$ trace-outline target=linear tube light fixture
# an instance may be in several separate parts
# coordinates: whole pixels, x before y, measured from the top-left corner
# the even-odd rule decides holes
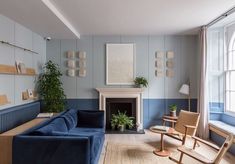
[[[73,32],[80,40],[80,35],[77,31],[73,26],[64,16],[56,7],[51,1],[52,0],[41,0],[57,17]]]

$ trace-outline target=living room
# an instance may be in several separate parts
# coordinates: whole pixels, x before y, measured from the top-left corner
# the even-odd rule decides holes
[[[234,141],[235,129],[234,78],[235,26],[235,0],[221,1],[203,0],[192,2],[181,0],[174,2],[160,0],[136,1],[131,0],[123,1],[102,0],[98,1],[66,1],[52,0],[26,1],[7,0],[0,2],[0,150],[0,164],[24,164],[28,163],[49,164],[81,163],[94,164],[171,163],[235,163],[235,148]]]

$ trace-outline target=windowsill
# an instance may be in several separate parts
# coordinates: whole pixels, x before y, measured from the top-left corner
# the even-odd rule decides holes
[[[224,114],[235,118],[235,112],[231,112],[225,111]]]
[[[223,114],[225,112],[221,112],[219,111],[220,112],[214,111],[210,111],[210,114]]]

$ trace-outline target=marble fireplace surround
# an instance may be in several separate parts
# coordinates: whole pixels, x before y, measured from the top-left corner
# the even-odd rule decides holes
[[[137,129],[138,131],[143,129],[143,102],[142,98],[144,89],[142,88],[96,88],[96,89],[99,93],[99,110],[101,110],[105,111],[106,109],[106,99],[109,98],[135,98],[136,100],[136,119]]]

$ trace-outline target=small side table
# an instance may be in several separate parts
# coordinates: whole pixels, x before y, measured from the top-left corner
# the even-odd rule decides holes
[[[170,134],[174,132],[174,129],[169,127],[163,126],[158,126],[163,128],[164,128],[164,127],[169,129],[165,131],[164,131],[153,128],[155,127],[153,125],[151,128],[150,126],[150,131],[154,132],[155,133],[161,134],[161,146],[158,150],[158,148],[152,152],[154,153],[154,154],[159,156],[166,157],[170,155],[170,151],[166,150],[164,147],[164,142],[163,138],[164,134]]]
[[[174,122],[175,122],[178,120],[178,117],[176,116],[165,115],[164,114],[163,119],[168,120],[170,120],[175,121],[173,122],[172,122],[171,123],[171,127],[174,128],[175,123]],[[163,125],[165,126],[164,123]]]

